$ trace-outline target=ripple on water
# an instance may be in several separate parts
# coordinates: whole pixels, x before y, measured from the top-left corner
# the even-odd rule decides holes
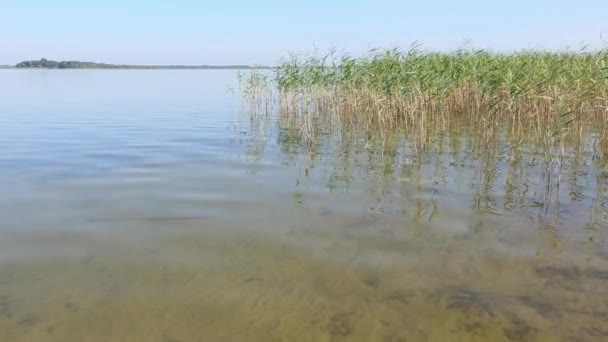
[[[190,341],[270,340],[367,341],[475,340],[479,341],[608,340],[608,253],[604,244],[608,210],[606,172],[591,139],[566,155],[561,176],[533,144],[511,142],[500,134],[495,141],[480,140],[475,131],[446,129],[439,135],[429,135],[422,146],[416,137],[400,133],[397,144],[375,144],[367,139],[319,134],[317,144],[300,145],[300,127],[289,127],[283,117],[264,120],[239,115],[239,99],[226,96],[224,85],[237,80],[232,72],[104,71],[58,72],[34,70],[27,72],[3,71],[0,83],[0,180],[3,186],[0,209],[0,335],[7,341],[133,340]]]

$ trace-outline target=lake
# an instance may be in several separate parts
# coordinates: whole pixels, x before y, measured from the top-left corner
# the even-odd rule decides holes
[[[264,120],[248,116],[237,93],[236,71],[174,70],[2,70],[0,76],[0,335],[4,341],[569,341],[608,341],[608,170],[596,136],[590,134],[580,146],[566,146],[560,158],[549,157],[527,143],[516,144],[505,133],[490,143],[478,140],[472,132],[448,130],[433,135],[423,146],[406,134],[390,146],[358,140],[328,138],[311,147],[298,142],[299,131],[270,115]]]

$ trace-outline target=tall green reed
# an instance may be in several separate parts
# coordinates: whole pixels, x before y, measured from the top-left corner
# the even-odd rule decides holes
[[[511,53],[503,53],[471,49],[461,49],[444,53],[421,50],[417,45],[407,50],[393,49],[375,49],[360,58],[331,49],[327,54],[289,55],[269,74],[252,73],[245,81],[248,91],[246,98],[255,99],[257,108],[263,103],[273,103],[282,115],[295,117],[300,122],[302,135],[305,140],[314,140],[318,134],[318,126],[337,125],[344,129],[359,128],[380,136],[384,140],[394,131],[415,129],[424,139],[429,130],[440,130],[457,125],[478,127],[483,134],[490,136],[498,130],[507,130],[518,136],[526,135],[536,138],[538,144],[555,144],[564,139],[580,138],[591,123],[603,126],[608,122],[608,51],[551,51],[527,50]],[[259,113],[260,107],[252,111]]]

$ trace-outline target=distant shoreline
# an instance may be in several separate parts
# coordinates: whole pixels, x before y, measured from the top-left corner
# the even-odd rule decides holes
[[[13,66],[9,65],[0,65],[0,69],[30,69],[59,70],[81,69],[114,70],[240,70],[263,69],[273,69],[274,67],[267,66],[243,65],[138,65],[116,64],[109,64],[92,62],[72,61],[56,61],[48,60],[44,59],[21,62]]]
[[[276,67],[262,66],[259,67],[255,66],[234,67],[230,66],[208,66],[203,67],[191,66],[171,67],[169,66],[141,67],[136,66],[118,67],[109,68],[101,67],[73,68],[59,68],[37,67],[26,67],[4,66],[0,66],[0,70],[59,70],[63,71],[76,70],[272,70]]]

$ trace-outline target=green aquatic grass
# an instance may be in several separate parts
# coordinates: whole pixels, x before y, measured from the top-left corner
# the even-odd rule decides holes
[[[368,89],[384,95],[404,94],[415,95],[422,93],[434,96],[447,95],[452,88],[475,85],[479,92],[488,95],[506,91],[512,96],[537,95],[559,89],[564,93],[575,92],[582,99],[596,94],[594,92],[601,88],[605,92],[608,85],[608,53],[604,50],[593,52],[549,51],[523,51],[512,53],[499,53],[482,50],[459,50],[447,53],[426,52],[413,48],[407,51],[397,49],[383,50],[373,50],[363,57],[355,58],[345,54],[339,55],[333,50],[321,57],[314,55],[292,55],[287,59],[282,61],[276,69],[276,79],[281,90],[300,90],[311,87],[355,89]]]
[[[562,137],[565,130],[572,130],[580,135],[585,125],[591,122],[608,123],[608,51],[524,51],[504,53],[470,49],[461,49],[447,53],[424,51],[415,46],[408,50],[390,49],[376,49],[361,57],[355,57],[332,50],[326,54],[292,55],[281,61],[271,73],[253,72],[243,78],[245,96],[255,104],[254,113],[267,112],[276,106],[281,114],[300,118],[301,135],[308,140],[314,140],[319,135],[314,122],[329,119],[329,123],[337,123],[344,128],[362,127],[368,130],[378,132],[384,137],[394,129],[442,127],[458,124],[481,126],[485,132],[491,132],[505,121],[510,124],[504,128],[516,132],[526,132],[543,141],[555,141]]]

